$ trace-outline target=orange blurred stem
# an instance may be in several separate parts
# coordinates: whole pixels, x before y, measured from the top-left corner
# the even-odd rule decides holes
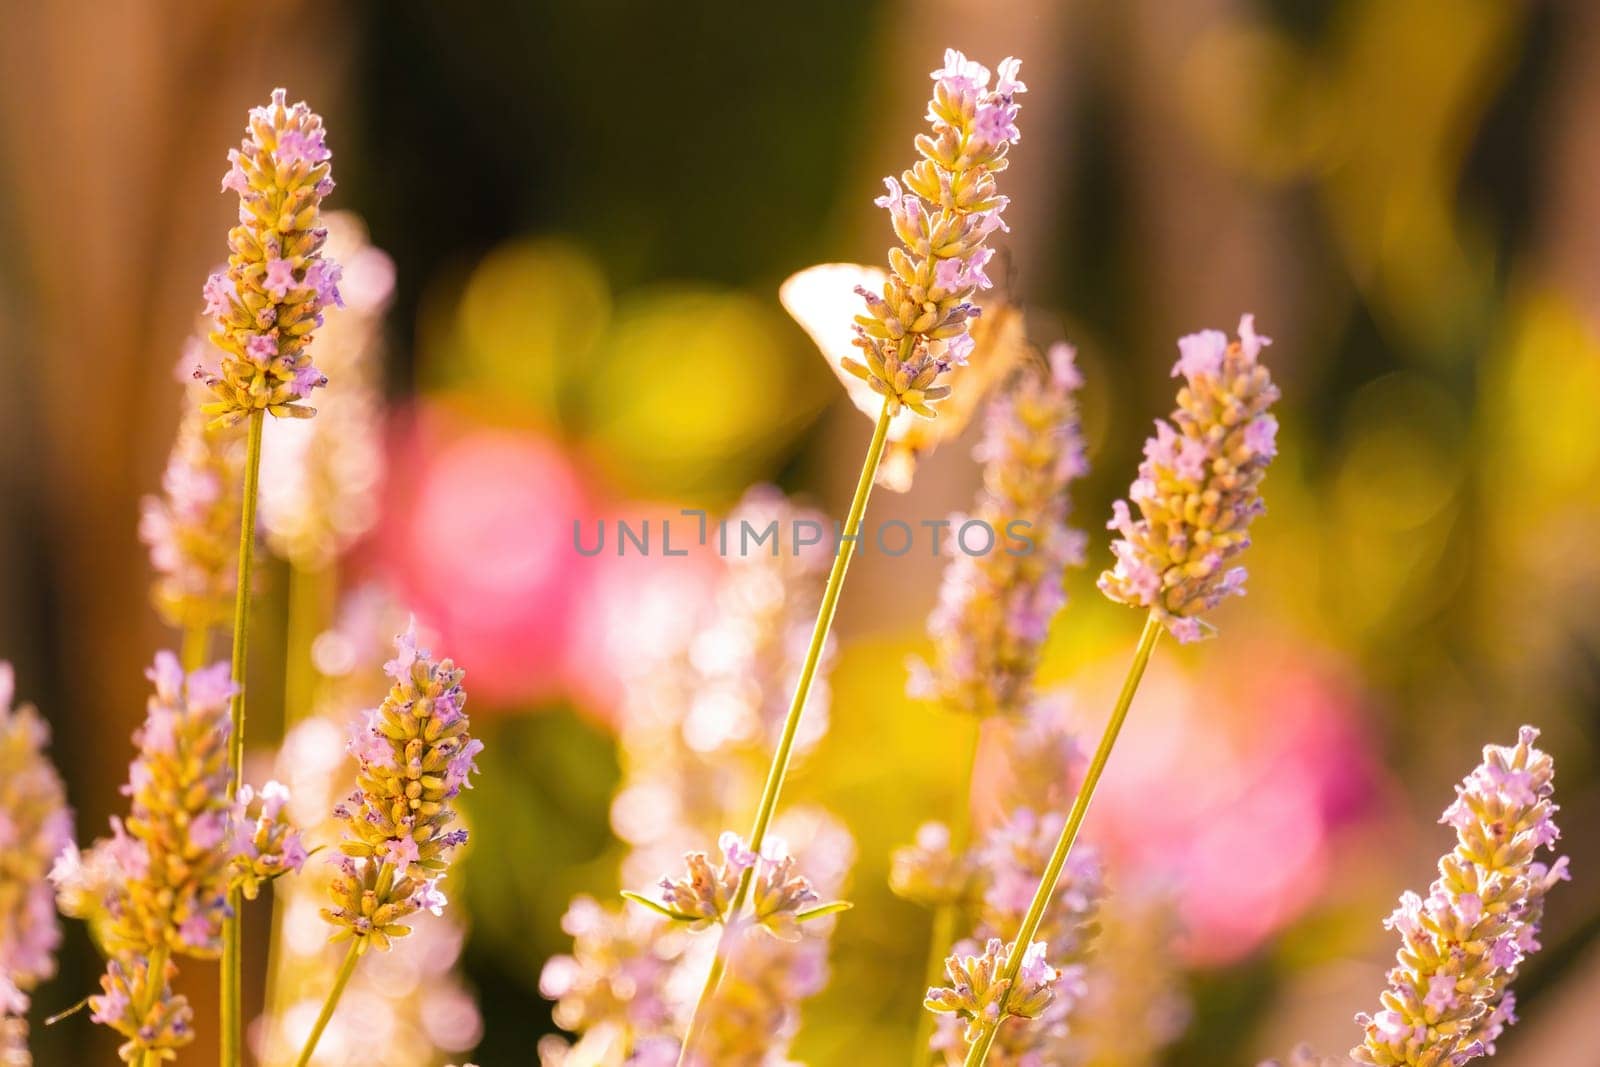
[[[306,1067],[310,1062],[321,1038],[334,1013],[359,959],[362,939],[354,939],[336,975],[334,982],[303,1048],[296,1061],[296,1067]]]
[[[235,690],[231,703],[231,730],[229,746],[230,778],[227,789],[228,799],[233,799],[242,783],[248,626],[252,578],[264,411],[256,408],[249,415],[232,646],[231,677]],[[242,892],[236,888],[229,895],[229,912],[223,924],[220,998],[221,1018],[221,1060],[223,1067],[239,1067],[242,1061]]]
[[[209,653],[210,628],[204,625],[190,625],[182,630],[181,661],[184,671],[189,672],[202,668]]]
[[[1000,980],[1014,985],[1025,953],[1032,942],[1055,890],[1062,870],[1086,815],[1088,807],[1130,708],[1164,624],[1152,612],[1147,618],[1132,663],[1120,694],[1037,889],[1010,950]],[[1007,1019],[1003,1000],[995,1018],[985,1023],[979,1038],[970,1046],[964,1067],[983,1067],[1000,1025]]]
[[[931,925],[927,959],[925,966],[924,985],[927,989],[942,983],[944,962],[955,939],[957,921],[960,916],[960,905],[955,902],[945,902],[936,907]],[[971,790],[981,740],[982,724],[980,719],[973,729],[966,757],[966,768],[956,806],[949,823],[951,855],[959,855],[966,847],[971,827]],[[912,1067],[926,1067],[933,1055],[929,1045],[934,1033],[936,1016],[925,1008],[920,1014],[912,1052]]]
[[[886,444],[889,425],[893,414],[890,400],[886,399],[878,418],[844,527],[848,540],[841,540],[832,564],[809,645],[769,771],[747,847],[759,854],[777,806],[782,786],[787,774],[800,722],[835,613],[845,577],[857,541],[862,534],[860,528]],[[704,1025],[707,1006],[714,996],[727,967],[727,958],[735,931],[741,928],[738,918],[749,896],[754,874],[754,866],[746,869],[728,909],[711,968],[692,1015],[678,1061],[680,1067],[693,1065],[692,1051]]]

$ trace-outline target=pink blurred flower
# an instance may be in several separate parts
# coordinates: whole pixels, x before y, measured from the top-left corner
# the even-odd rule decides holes
[[[488,705],[545,698],[562,690],[570,619],[588,591],[593,571],[573,547],[573,521],[588,519],[591,498],[582,476],[559,445],[533,430],[480,426],[438,405],[425,403],[398,421],[392,449],[392,477],[376,543],[382,568],[395,589],[471,673],[475,693]]]
[[[1105,849],[1110,868],[1124,878],[1173,886],[1181,900],[1184,952],[1193,965],[1223,964],[1244,957],[1315,902],[1329,880],[1338,831],[1373,814],[1381,795],[1379,771],[1359,722],[1358,696],[1336,668],[1303,656],[1286,644],[1259,641],[1236,655],[1208,657],[1205,671],[1189,674],[1159,657],[1149,671],[1116,753],[1107,770],[1085,832]],[[1114,678],[1090,680],[1077,703],[1078,711],[1109,706]],[[1180,803],[1150,803],[1153,796],[1180,798]]]

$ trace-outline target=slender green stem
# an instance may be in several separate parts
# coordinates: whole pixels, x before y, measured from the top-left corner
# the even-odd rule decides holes
[[[887,440],[887,432],[893,414],[887,399],[878,417],[844,527],[846,538],[838,545],[791,704],[786,715],[747,846],[758,854],[777,807],[780,792],[788,771],[800,722],[838,603],[845,576],[858,539],[863,536],[862,521]],[[690,1054],[703,1027],[707,1004],[712,1000],[726,968],[726,959],[734,930],[752,885],[753,867],[745,871],[730,905],[707,981],[696,1004],[679,1057],[679,1067],[688,1067],[695,1062]]]
[[[307,1067],[324,1032],[333,1015],[358,962],[362,941],[358,938],[353,941],[336,975],[334,982],[303,1048],[296,1061],[296,1067]]]
[[[186,672],[195,670],[205,666],[205,661],[209,653],[210,637],[210,628],[203,625],[191,625],[185,627],[182,632],[181,655],[182,666]]]
[[[944,962],[954,941],[961,907],[955,902],[943,902],[935,909],[931,927],[924,978],[925,989],[941,984]],[[981,719],[972,730],[965,761],[965,773],[961,780],[961,789],[950,823],[950,843],[952,854],[958,855],[965,849],[971,828],[971,790],[982,733]],[[935,1030],[935,1015],[924,1008],[919,1013],[919,1021],[912,1051],[912,1067],[926,1067],[933,1055],[929,1045]]]
[[[1024,955],[1034,938],[1047,907],[1054,894],[1060,875],[1134,698],[1163,625],[1160,619],[1153,613],[1147,617],[1132,663],[1120,694],[1037,889],[1008,955],[1001,979],[1015,983]],[[1000,1025],[1007,1018],[1003,1003],[996,1017],[986,1023],[979,1037],[971,1046],[964,1067],[983,1067]]]
[[[231,703],[231,730],[229,746],[230,778],[226,794],[231,801],[242,782],[244,734],[247,645],[264,411],[256,408],[249,417],[246,461],[241,516],[240,543],[234,618],[231,675],[236,690]],[[223,924],[220,1001],[221,1013],[221,1047],[223,1067],[238,1067],[242,1061],[242,893],[237,889],[229,894],[229,913]]]

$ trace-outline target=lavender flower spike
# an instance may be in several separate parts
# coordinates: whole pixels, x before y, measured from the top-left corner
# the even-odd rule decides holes
[[[1356,1016],[1366,1033],[1363,1043],[1350,1051],[1354,1061],[1375,1067],[1455,1067],[1494,1052],[1496,1038],[1514,1018],[1514,999],[1508,989],[1526,955],[1536,949],[1545,892],[1568,875],[1566,856],[1547,864],[1535,858],[1560,837],[1553,819],[1553,761],[1534,745],[1539,731],[1524,725],[1514,746],[1485,746],[1483,761],[1457,788],[1457,798],[1440,820],[1456,828],[1457,846],[1439,861],[1439,874],[1425,899],[1407,891],[1386,925],[1400,934],[1402,945],[1378,1014]]]
[[[1023,369],[1006,391],[989,404],[984,437],[975,454],[984,464],[984,483],[971,519],[980,520],[999,542],[975,556],[959,543],[966,519],[952,518],[951,556],[928,627],[937,651],[933,665],[912,661],[911,693],[978,716],[1002,714],[1021,719],[1025,712],[1040,651],[1052,619],[1065,603],[1062,581],[1066,567],[1083,563],[1084,536],[1068,524],[1070,483],[1087,472],[1074,396],[1081,383],[1071,346],[1059,343],[1050,350],[1047,367]]]
[[[1015,97],[1027,88],[1016,77],[1021,62],[1010,57],[1002,62],[993,88],[988,70],[954,50],[947,50],[945,66],[932,74],[935,85],[927,116],[933,131],[917,136],[916,147],[922,158],[897,180],[885,178],[887,192],[874,202],[890,212],[893,228],[902,245],[890,250],[890,273],[880,293],[859,289],[867,308],[855,319],[864,362],[845,356],[841,364],[886,399],[892,416],[903,406],[925,417],[934,418],[933,403],[949,395],[949,388],[936,382],[949,368],[964,364],[973,346],[968,322],[979,313],[970,298],[992,285],[984,269],[994,252],[984,243],[994,230],[1006,228],[1001,217],[1008,200],[997,192],[995,175],[1006,168],[1009,146],[1018,140]]]
[[[1258,491],[1267,466],[1276,453],[1277,420],[1267,412],[1280,394],[1258,356],[1270,339],[1256,335],[1250,314],[1241,317],[1238,340],[1230,343],[1222,332],[1209,330],[1179,339],[1180,357],[1172,373],[1185,379],[1171,422],[1159,419],[1128,497],[1141,511],[1136,522],[1126,501],[1117,501],[1109,527],[1122,535],[1112,546],[1117,562],[1099,578],[1099,587],[1111,600],[1150,609],[1180,642],[1197,641],[1209,628],[1201,617],[1230,595],[1243,595],[1246,570],[1229,564],[1249,546],[1248,524],[1265,510]]]
[[[151,596],[159,613],[172,626],[198,631],[230,620],[234,602],[245,451],[242,435],[234,428],[208,428],[206,415],[196,406],[185,414],[162,480],[162,495],[143,498],[138,535],[149,548],[152,567],[156,575]]]
[[[117,958],[161,951],[213,959],[220,951],[220,928],[227,909],[228,863],[227,745],[230,732],[229,701],[234,690],[224,662],[186,675],[173,653],[161,652],[146,675],[154,685],[145,722],[134,736],[139,749],[124,790],[131,798],[125,825],[114,820],[109,853],[121,875],[112,881],[106,948]]]
[[[72,839],[72,820],[61,779],[44,754],[49,729],[32,706],[12,707],[13,675],[11,665],[0,660],[0,1062],[27,1062],[25,1013],[29,1004],[28,992],[55,973],[54,953],[61,939],[47,874],[54,858]]]
[[[162,651],[147,674],[154,687],[144,723],[134,735],[138,750],[123,791],[131,798],[127,820],[111,819],[112,837],[100,839],[82,856],[70,844],[50,871],[62,912],[86,920],[109,960],[100,995],[91,998],[92,1018],[129,1038],[120,1051],[128,1063],[168,1059],[193,1038],[187,1001],[171,992],[175,955],[214,959],[221,951],[221,934],[231,882],[227,752],[230,733],[229,702],[234,691],[225,662],[186,674],[172,653]]]
[[[288,106],[284,89],[276,89],[268,106],[252,109],[242,146],[229,152],[230,167],[221,184],[240,197],[239,223],[230,231],[227,269],[212,275],[204,285],[205,312],[216,324],[211,339],[223,355],[215,372],[199,371],[216,398],[203,408],[217,426],[236,423],[254,411],[265,410],[278,417],[310,417],[316,411],[300,403],[327,380],[312,364],[308,348],[314,330],[322,324],[322,311],[330,305],[341,306],[339,266],[320,255],[327,233],[319,224],[320,202],[333,188],[321,119],[302,102]]]
[[[423,909],[439,913],[447,901],[438,887],[456,847],[466,842],[466,830],[452,827],[456,814],[449,804],[468,783],[483,743],[469,736],[461,672],[450,659],[434,661],[427,650],[418,649],[415,623],[396,638],[397,655],[384,666],[394,683],[382,704],[357,723],[348,747],[358,762],[357,790],[334,811],[346,827],[338,863],[340,874],[332,883],[333,906],[320,912],[326,921],[338,928],[331,941],[355,940],[359,953],[373,945],[387,950],[391,939],[411,933],[403,920]]]

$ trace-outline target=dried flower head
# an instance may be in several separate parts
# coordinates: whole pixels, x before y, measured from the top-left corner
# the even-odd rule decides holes
[[[215,372],[201,372],[215,399],[203,407],[217,425],[236,423],[253,411],[265,410],[279,417],[309,417],[316,412],[300,403],[327,380],[312,364],[308,346],[327,306],[341,305],[339,265],[320,255],[327,234],[319,222],[320,202],[333,188],[322,122],[303,102],[288,106],[284,89],[276,89],[268,106],[251,110],[242,146],[229,152],[230,167],[221,186],[240,195],[239,223],[230,231],[228,268],[211,276],[204,287],[205,311],[217,326],[210,338],[223,354]]]
[[[13,708],[14,675],[10,663],[0,661],[0,1065],[26,1055],[27,992],[55,973],[54,953],[61,938],[48,876],[54,857],[72,841],[72,814],[66,806],[62,781],[44,753],[49,730],[32,705]]]
[[[1054,986],[1060,975],[1047,961],[1047,944],[1037,941],[1028,945],[1017,979],[1017,989],[1008,997],[1011,982],[1001,977],[1011,946],[1003,944],[999,938],[990,938],[978,954],[954,953],[946,962],[947,986],[929,988],[924,1004],[927,1009],[936,1013],[956,1015],[969,1022],[965,1037],[969,1043],[981,1034],[980,1024],[1000,1019],[1003,1003],[1006,1017],[1033,1019],[1040,1017],[1055,997]]]
[[[323,567],[368,532],[377,518],[383,468],[381,373],[381,323],[393,292],[394,266],[387,255],[367,242],[366,229],[357,216],[334,211],[324,218],[329,237],[324,252],[342,264],[343,309],[317,335],[316,358],[320,368],[339,386],[322,399],[315,420],[276,420],[266,428],[263,440],[260,518],[268,545],[279,555],[308,570]]]
[[[1135,522],[1126,501],[1117,501],[1109,527],[1122,535],[1113,545],[1116,564],[1100,576],[1099,588],[1114,601],[1150,609],[1163,619],[1169,631],[1183,643],[1199,639],[1208,628],[1201,617],[1228,596],[1243,594],[1246,570],[1229,564],[1249,546],[1248,526],[1264,510],[1259,491],[1267,466],[1276,453],[1277,422],[1268,410],[1280,395],[1266,368],[1257,361],[1261,350],[1270,340],[1255,333],[1252,315],[1241,317],[1238,340],[1230,343],[1222,332],[1210,330],[1181,338],[1173,375],[1185,378],[1171,422],[1159,420],[1128,496],[1142,516]]]
[[[799,923],[841,910],[849,905],[839,902],[817,906],[818,895],[807,878],[798,873],[796,859],[787,853],[785,843],[770,837],[759,855],[748,848],[740,835],[726,830],[718,839],[723,860],[715,867],[704,852],[691,852],[685,856],[686,874],[678,879],[664,877],[659,884],[662,900],[659,904],[637,894],[625,894],[630,899],[647,906],[669,918],[686,923],[690,930],[701,930],[715,924],[749,923],[782,941],[798,941],[801,935]],[[733,916],[730,911],[741,881],[745,877],[751,878],[750,913]]]
[[[162,974],[152,977],[149,959],[136,955],[125,961],[111,960],[101,980],[102,993],[88,998],[92,1021],[111,1028],[128,1039],[118,1049],[121,1060],[130,1064],[147,1064],[152,1056],[158,1062],[177,1059],[176,1050],[193,1041],[192,1012],[186,998],[171,991],[171,981],[178,969],[169,961],[162,966]]]
[[[228,621],[233,608],[244,464],[244,440],[235,427],[210,427],[206,415],[195,404],[185,414],[162,480],[162,495],[143,498],[138,535],[149,548],[155,576],[151,596],[158,611],[171,626],[201,629]]]
[[[1365,1042],[1350,1051],[1355,1062],[1382,1067],[1454,1067],[1494,1052],[1494,1041],[1514,1016],[1514,1001],[1508,989],[1526,955],[1536,949],[1544,895],[1553,884],[1568,877],[1566,856],[1547,865],[1535,857],[1560,837],[1553,819],[1553,761],[1534,745],[1539,731],[1524,725],[1514,746],[1485,746],[1482,763],[1457,787],[1457,798],[1440,819],[1457,830],[1457,847],[1439,861],[1439,874],[1425,899],[1407,891],[1386,925],[1400,935],[1402,945],[1378,1014],[1356,1016],[1365,1031]]]
[[[1061,585],[1066,568],[1083,561],[1084,536],[1068,525],[1070,483],[1087,472],[1073,394],[1081,384],[1071,347],[1061,343],[1050,350],[1047,367],[1027,368],[990,404],[984,438],[974,455],[984,464],[984,483],[971,516],[951,518],[950,555],[937,604],[928,625],[937,652],[932,665],[912,661],[911,693],[975,715],[1023,716],[1048,626],[1067,598]],[[980,521],[987,539],[977,552],[964,542],[968,521]]]
[[[846,357],[843,366],[886,399],[892,416],[903,406],[925,417],[934,417],[932,404],[950,393],[938,380],[949,368],[964,364],[973,346],[968,323],[979,311],[969,298],[992,285],[984,269],[994,251],[985,245],[989,234],[1004,226],[1001,216],[1008,201],[997,192],[995,175],[1006,168],[1009,146],[1018,139],[1015,96],[1026,89],[1016,77],[1021,61],[1006,58],[991,89],[989,70],[948,49],[944,67],[932,73],[935,85],[927,116],[933,128],[915,139],[921,159],[899,179],[885,178],[887,192],[874,202],[888,211],[901,246],[890,249],[891,272],[880,293],[861,287],[867,311],[856,318],[862,361]]]
[[[357,789],[334,812],[344,825],[339,874],[332,883],[333,907],[322,911],[324,919],[339,928],[331,940],[360,939],[363,953],[371,942],[387,950],[391,939],[411,932],[402,921],[419,910],[441,911],[446,901],[438,886],[455,848],[466,842],[467,830],[453,827],[456,814],[449,804],[469,782],[482,742],[469,737],[461,672],[450,659],[436,661],[418,647],[414,620],[406,632],[396,636],[396,656],[384,666],[394,683],[382,704],[357,722],[348,748],[358,763]]]

